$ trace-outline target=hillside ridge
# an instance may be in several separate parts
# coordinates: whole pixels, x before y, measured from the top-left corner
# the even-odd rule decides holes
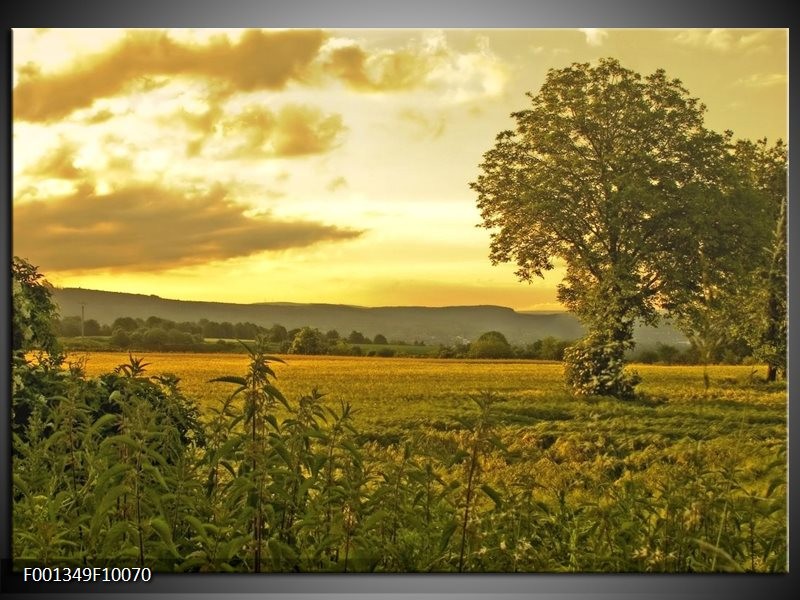
[[[474,340],[484,332],[494,330],[502,332],[511,343],[524,344],[550,336],[567,340],[578,339],[583,333],[583,328],[576,317],[566,312],[542,311],[517,311],[508,307],[493,305],[463,305],[436,307],[416,306],[393,306],[371,307],[343,304],[277,302],[264,302],[245,304],[192,300],[168,299],[153,295],[103,291],[80,288],[53,288],[53,299],[59,307],[62,317],[80,315],[83,304],[85,319],[94,319],[103,324],[111,324],[118,317],[146,318],[154,316],[179,322],[206,319],[219,322],[250,322],[266,327],[278,324],[290,329],[306,326],[316,327],[323,331],[334,329],[344,336],[356,330],[371,338],[380,333],[390,339],[440,344]],[[668,324],[657,327],[637,327],[635,339],[641,345],[652,345],[658,342],[674,344],[685,342],[685,338]]]

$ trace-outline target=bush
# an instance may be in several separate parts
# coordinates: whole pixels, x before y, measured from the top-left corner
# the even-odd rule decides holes
[[[327,353],[328,347],[328,342],[326,337],[317,329],[308,327],[303,327],[295,336],[287,352],[292,354],[319,355]]]
[[[637,373],[626,374],[624,356],[629,344],[609,340],[599,334],[594,333],[587,336],[566,350],[564,356],[566,381],[577,395],[607,395],[622,399],[630,399],[635,396],[634,387],[641,381]]]
[[[469,356],[475,358],[487,358],[491,359],[504,358],[508,358],[512,356],[512,348],[503,334],[496,331],[491,331],[483,334],[476,341],[470,345]]]
[[[58,316],[56,305],[52,302],[51,286],[38,271],[36,267],[18,257],[14,257],[12,263],[12,348],[16,351],[21,350],[40,349],[52,355],[58,354],[58,344],[53,325]]]
[[[659,354],[654,350],[643,350],[636,355],[634,359],[635,361],[646,364],[653,364],[659,361]]]
[[[110,341],[111,344],[120,348],[125,349],[129,348],[131,344],[131,340],[130,336],[126,330],[121,328],[118,328],[113,331]]]

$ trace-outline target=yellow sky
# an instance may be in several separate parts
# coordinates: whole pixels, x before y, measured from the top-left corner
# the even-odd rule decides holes
[[[526,91],[537,92],[548,69],[610,56],[644,75],[662,67],[708,107],[706,125],[745,138],[787,139],[787,32],[783,30],[193,30],[145,31],[51,29],[14,31],[13,216],[14,252],[36,264],[55,285],[161,295],[168,298],[241,302],[323,302],[365,305],[504,305],[519,309],[559,309],[555,290],[563,272],[557,268],[531,285],[517,282],[513,265],[492,266],[488,259],[489,232],[482,228],[470,184],[497,132],[514,126],[510,113],[527,107]]]

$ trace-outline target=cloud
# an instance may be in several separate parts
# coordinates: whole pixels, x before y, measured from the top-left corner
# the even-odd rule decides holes
[[[427,32],[421,41],[412,41],[402,48],[367,48],[350,39],[334,38],[319,30],[295,30],[281,31],[247,30],[235,41],[222,34],[199,41],[172,38],[168,31],[131,31],[103,52],[79,56],[65,68],[45,72],[33,62],[18,64],[16,68],[17,83],[13,91],[14,119],[32,122],[55,122],[80,109],[95,109],[85,120],[89,123],[101,122],[112,115],[106,106],[94,106],[99,99],[111,100],[164,88],[178,77],[199,81],[207,93],[222,99],[241,93],[284,90],[290,83],[320,85],[333,78],[355,91],[372,93],[425,89],[445,94],[456,101],[501,94],[509,77],[507,67],[491,50],[486,36],[476,36],[476,49],[464,53],[449,46],[443,32]],[[126,106],[117,102],[113,114],[126,111]],[[126,100],[129,110],[134,100]]]
[[[235,44],[225,36],[215,37],[203,44],[176,41],[163,31],[134,31],[104,52],[84,57],[62,71],[44,74],[33,64],[22,65],[18,70],[19,82],[13,93],[15,119],[46,122],[63,118],[75,110],[90,107],[96,99],[110,97],[123,93],[134,84],[144,82],[147,88],[160,85],[157,77],[185,76],[207,78],[229,94],[236,91],[281,90],[290,82],[303,80],[310,64],[315,58],[326,36],[319,30],[270,31],[247,30]]]
[[[370,55],[362,48],[356,45],[334,49],[324,69],[340,79],[353,89],[360,91],[390,91],[412,89],[422,84],[429,69],[429,58],[423,54],[405,50],[390,50],[377,52]]]
[[[709,30],[691,29],[679,32],[673,39],[680,44],[697,47],[707,47],[715,50],[722,51],[730,49],[733,44],[733,37],[728,30],[718,28]]]
[[[111,119],[115,116],[113,112],[107,109],[102,109],[90,115],[85,119],[85,123],[90,125],[102,123],[107,121]]]
[[[397,116],[401,119],[412,124],[420,138],[434,139],[439,138],[443,133],[446,127],[446,119],[441,115],[428,117],[421,111],[414,109],[407,108],[399,111]]]
[[[47,152],[36,162],[24,170],[25,174],[36,178],[47,179],[56,179],[71,180],[82,179],[85,174],[83,170],[75,166],[74,162],[77,149],[75,144],[62,140],[58,146]]]
[[[449,47],[443,34],[439,33],[428,38],[425,46],[432,59],[433,65],[426,79],[427,87],[438,94],[445,102],[457,104],[501,96],[510,78],[510,72],[507,64],[492,51],[489,40],[486,36],[476,36],[475,41],[476,49],[470,52],[455,52]]]
[[[757,73],[745,78],[741,78],[737,80],[737,83],[744,86],[754,88],[761,88],[779,85],[785,85],[788,79],[786,73]]]
[[[502,93],[509,78],[508,67],[491,50],[488,39],[484,36],[475,36],[476,49],[468,52],[459,52],[450,47],[443,32],[428,32],[424,38],[418,42],[412,41],[404,48],[369,51],[353,40],[332,39],[321,49],[323,71],[341,81],[349,88],[362,92],[392,92],[418,90],[436,91],[443,100],[451,102],[461,102],[488,96],[496,96]]]
[[[92,187],[84,186],[72,195],[17,204],[14,208],[14,253],[34,259],[44,270],[76,272],[98,270],[152,272],[251,255],[262,252],[307,247],[318,243],[341,241],[358,237],[364,232],[308,221],[279,219],[267,214],[246,217],[244,207],[229,198],[227,190],[220,186],[202,194],[189,195],[177,189],[147,185],[134,185],[103,195],[95,194]]]
[[[746,50],[752,53],[766,49],[770,38],[786,34],[780,30],[733,30],[717,28],[713,29],[689,29],[680,31],[672,39],[683,45],[698,48],[702,47],[721,52],[733,50]]]
[[[584,34],[587,44],[591,46],[601,46],[608,34],[606,30],[595,28],[581,28],[578,30]]]
[[[329,192],[334,192],[341,189],[348,187],[348,183],[345,177],[339,176],[329,182],[326,188]]]
[[[230,159],[283,158],[325,153],[339,146],[346,129],[339,114],[326,114],[314,107],[290,104],[275,112],[260,104],[251,104],[236,114],[225,116],[219,106],[213,106],[204,113],[197,115],[182,114],[182,119],[192,129],[200,133],[200,137],[191,141],[187,147],[187,155],[193,156],[206,152],[215,158]]]

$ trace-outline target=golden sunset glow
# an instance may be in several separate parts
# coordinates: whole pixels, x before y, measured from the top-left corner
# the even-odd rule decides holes
[[[564,273],[558,267],[531,285],[516,281],[514,265],[490,265],[489,232],[481,228],[472,182],[482,158],[500,131],[515,126],[510,113],[527,108],[526,92],[537,92],[548,69],[610,56],[645,76],[662,67],[707,106],[706,125],[718,131],[732,129],[736,138],[788,138],[788,35],[786,30],[157,30],[14,30],[13,149],[13,251],[36,265],[55,285],[159,295],[166,298],[235,302],[323,302],[372,306],[497,304],[521,310],[561,310],[555,290]]]

